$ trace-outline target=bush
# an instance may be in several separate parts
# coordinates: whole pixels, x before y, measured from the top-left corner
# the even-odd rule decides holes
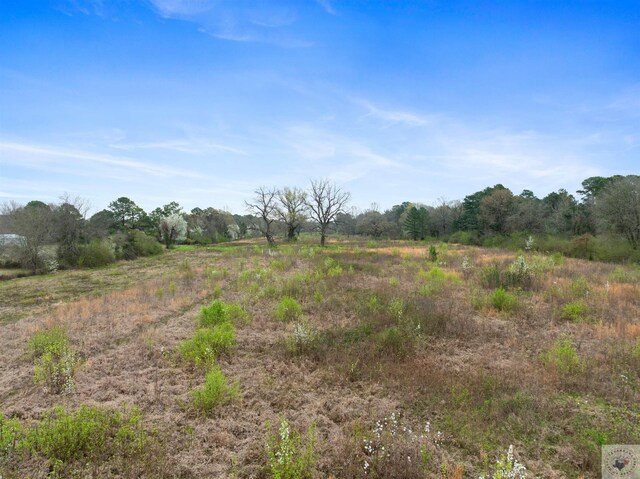
[[[312,477],[314,466],[317,460],[315,426],[311,425],[304,437],[299,433],[291,430],[289,423],[286,419],[282,419],[277,435],[271,432],[271,425],[267,423],[268,434],[267,432],[266,453],[272,479],[308,479]]]
[[[494,468],[494,472],[489,476],[481,475],[479,479],[502,479],[510,478],[517,479],[526,479],[526,467],[516,460],[513,455],[513,447],[511,444],[506,455],[502,454],[499,459],[498,459]]]
[[[163,253],[163,247],[156,239],[138,230],[129,230],[128,232],[115,234],[112,238],[115,244],[116,257],[120,259],[133,260],[138,257],[155,255]]]
[[[490,300],[491,304],[496,310],[501,311],[512,311],[516,307],[517,303],[517,299],[514,295],[509,293],[503,288],[497,288],[490,296]]]
[[[480,281],[481,285],[485,288],[497,288],[502,286],[501,276],[501,272],[498,264],[494,263],[487,266],[482,267],[480,274]]]
[[[235,328],[231,323],[223,323],[211,329],[207,328],[202,328],[197,331],[192,339],[183,342],[180,347],[180,351],[183,358],[188,361],[193,362],[197,367],[211,365],[214,360],[216,355],[228,352],[236,343]]]
[[[519,255],[516,259],[505,272],[502,283],[506,286],[528,289],[532,287],[534,278],[533,272],[523,255]]]
[[[244,322],[248,321],[249,317],[248,312],[241,306],[237,304],[227,304],[220,300],[215,298],[209,305],[202,308],[198,316],[198,320],[200,328],[212,327],[229,322],[234,323],[239,321]]]
[[[82,267],[93,268],[107,265],[116,262],[116,257],[114,247],[108,240],[92,240],[90,243],[80,246],[80,251],[78,265]]]
[[[223,301],[216,299],[207,306],[202,308],[198,316],[198,323],[201,328],[209,327],[213,327],[229,321],[229,317],[227,308]]]
[[[562,308],[562,318],[573,321],[578,322],[586,320],[589,309],[587,305],[583,301],[579,300],[565,304]]]
[[[36,332],[28,342],[28,346],[34,358],[40,357],[49,350],[54,349],[58,349],[64,346],[68,346],[69,340],[66,331],[61,327],[52,327],[52,328]]]
[[[54,394],[69,393],[73,391],[75,387],[74,376],[79,360],[78,354],[72,348],[65,332],[60,328],[51,328],[53,329],[37,332],[29,342],[29,346],[35,359],[34,380],[35,384],[42,384],[45,390]]]
[[[285,296],[278,305],[275,312],[275,318],[281,321],[288,322],[298,320],[302,315],[302,309],[298,302],[293,298],[289,296]]]
[[[542,356],[545,363],[554,365],[559,372],[566,375],[578,372],[582,369],[583,363],[582,359],[579,356],[576,348],[573,342],[567,338],[560,338],[555,343],[551,350]]]
[[[213,366],[206,375],[205,384],[202,389],[197,389],[192,391],[193,401],[195,407],[206,416],[210,414],[216,406],[230,402],[235,398],[238,392],[238,387],[229,385],[226,378],[218,366]]]
[[[458,231],[454,233],[449,237],[449,243],[456,243],[466,245],[479,245],[480,243],[478,236],[466,231]]]
[[[23,435],[23,426],[17,418],[10,419],[6,418],[2,412],[0,412],[0,458],[15,452],[20,448]]]
[[[131,244],[133,251],[136,256],[151,256],[161,254],[163,251],[162,245],[154,238],[138,230],[129,231],[128,240]]]
[[[119,412],[95,407],[83,406],[74,413],[67,413],[63,407],[57,407],[45,414],[41,421],[27,432],[25,441],[28,449],[47,458],[54,464],[59,461],[63,463],[84,458],[95,460],[104,459],[115,454],[124,455],[131,455],[142,451],[148,438],[141,426],[141,416],[136,409],[124,414]]]
[[[397,327],[391,327],[383,330],[376,334],[375,340],[378,351],[382,356],[386,357],[391,356],[397,358],[405,357],[413,347],[413,342],[403,330]]]
[[[393,413],[383,419],[376,421],[371,430],[364,430],[359,426],[345,444],[345,450],[340,459],[343,464],[340,477],[348,477],[356,479],[372,478],[377,479],[412,479],[430,477],[463,477],[445,474],[442,468],[436,468],[439,461],[438,445],[441,439],[441,433],[432,434],[429,422],[424,425],[412,424],[405,420],[397,413]]]

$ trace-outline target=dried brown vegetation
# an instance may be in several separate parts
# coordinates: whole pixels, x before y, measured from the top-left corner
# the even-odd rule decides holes
[[[304,431],[314,422],[317,433],[317,457],[312,477],[476,477],[512,443],[520,460],[532,473],[545,477],[599,477],[601,443],[640,443],[640,275],[637,268],[526,254],[527,281],[513,275],[513,253],[464,246],[438,245],[438,262],[429,261],[428,244],[397,242],[371,244],[344,240],[323,249],[303,243],[271,250],[246,242],[227,247],[184,250],[90,272],[64,271],[53,275],[12,280],[0,284],[0,412],[29,428],[58,404],[73,412],[85,404],[118,411],[137,406],[148,438],[145,454],[123,458],[136,466],[103,470],[93,455],[56,466],[60,477],[238,477],[270,477],[265,450],[266,424],[286,417],[296,430]],[[179,355],[179,344],[195,335],[199,310],[216,297],[245,308],[251,320],[235,323],[237,343],[231,351],[214,359],[226,377],[238,387],[238,396],[204,415],[193,412],[191,391],[205,384],[202,371],[185,363]],[[26,346],[35,332],[61,326],[81,361],[75,372],[75,390],[69,394],[49,394],[33,382],[34,364]],[[0,450],[0,477],[46,477],[54,469],[50,460],[31,450]],[[276,320],[273,313],[286,295],[299,303],[303,314],[291,323]],[[376,433],[376,424],[394,413],[417,434]],[[509,309],[496,308],[491,296],[499,285],[516,301]],[[365,449],[372,439],[392,452],[387,456]],[[152,452],[163,467],[152,466],[147,457]],[[421,435],[425,423],[430,422],[429,433]]]

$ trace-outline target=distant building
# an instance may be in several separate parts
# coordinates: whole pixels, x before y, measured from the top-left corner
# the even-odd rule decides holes
[[[26,238],[23,236],[15,234],[0,234],[0,248],[6,246],[12,246],[21,244]]]

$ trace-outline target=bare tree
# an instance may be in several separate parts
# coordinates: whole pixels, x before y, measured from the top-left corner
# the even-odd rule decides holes
[[[306,203],[307,193],[296,187],[292,189],[286,187],[278,193],[278,199],[279,203],[276,207],[277,212],[279,217],[286,226],[287,230],[287,239],[292,242],[296,237],[305,218],[304,212],[306,209]]]
[[[249,212],[258,217],[258,222],[252,227],[259,231],[266,239],[270,247],[275,245],[273,229],[273,224],[276,219],[277,196],[278,192],[274,189],[268,189],[263,186],[254,191],[255,195],[251,203],[244,201]]]
[[[345,207],[350,198],[350,193],[343,191],[334,184],[325,179],[311,180],[311,188],[309,193],[309,197],[306,204],[309,209],[311,218],[317,222],[321,236],[321,246],[324,246],[329,225],[333,222],[338,214],[345,212]]]

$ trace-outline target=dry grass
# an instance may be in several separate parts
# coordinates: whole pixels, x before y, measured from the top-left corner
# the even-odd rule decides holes
[[[0,283],[0,312],[5,320],[0,329],[0,403],[3,414],[33,421],[57,403],[74,409],[85,403],[115,408],[135,405],[143,412],[145,428],[157,431],[157,445],[166,456],[165,477],[268,477],[264,456],[265,424],[286,416],[294,428],[303,431],[314,421],[318,436],[317,477],[360,477],[358,446],[369,425],[397,410],[411,423],[431,422],[432,430],[443,432],[423,477],[440,477],[444,466],[450,478],[475,477],[484,472],[483,457],[496,457],[512,443],[529,470],[544,477],[599,477],[599,443],[640,443],[640,317],[640,287],[632,271],[606,264],[567,259],[556,265],[550,258],[526,256],[534,267],[534,284],[527,290],[512,289],[519,306],[510,312],[475,306],[472,299],[492,292],[482,287],[482,268],[496,264],[504,270],[516,259],[512,253],[464,246],[438,245],[438,263],[429,262],[428,245],[405,242],[371,242],[352,240],[333,244],[324,250],[304,243],[269,252],[263,245],[245,241],[233,247],[182,251],[93,271],[68,271],[49,276],[19,279]],[[252,320],[237,326],[237,345],[231,354],[216,359],[228,380],[239,385],[239,397],[205,418],[192,412],[190,391],[203,383],[202,373],[182,363],[176,352],[178,344],[194,335],[199,309],[217,296],[245,307]],[[63,326],[83,360],[75,376],[76,392],[65,396],[48,395],[32,382],[33,366],[25,346],[35,331],[54,326]],[[291,348],[296,325],[275,320],[272,313],[284,295],[298,300],[309,335],[302,347]],[[553,349],[561,338],[571,339],[580,364],[567,373]],[[581,321],[564,320],[560,309],[570,301],[583,301],[589,316]],[[42,463],[35,458],[22,458],[25,473],[41,478]],[[392,467],[399,477],[411,468]],[[148,469],[140,477],[157,477]],[[473,266],[462,269],[465,256]],[[345,457],[357,458],[346,465]]]

